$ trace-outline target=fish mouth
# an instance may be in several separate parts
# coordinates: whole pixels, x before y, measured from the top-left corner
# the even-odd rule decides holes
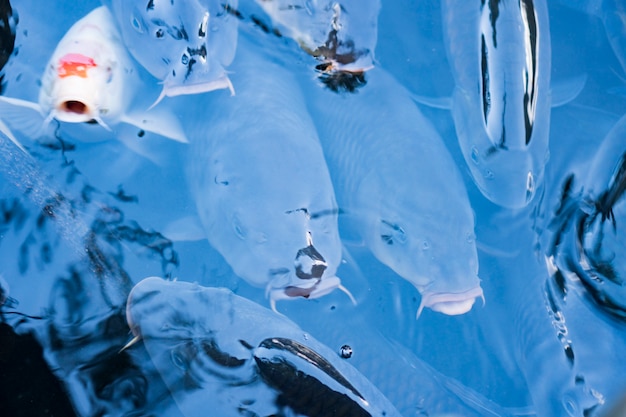
[[[304,281],[301,285],[291,285],[280,288],[267,288],[267,295],[270,301],[270,306],[273,311],[277,312],[276,305],[276,301],[281,300],[289,300],[302,297],[308,299],[314,299],[322,297],[337,289],[345,293],[350,299],[353,304],[356,305],[356,300],[348,290],[341,283],[341,279],[335,276],[316,279],[311,286],[311,280]]]
[[[424,308],[428,308],[434,311],[449,315],[460,315],[469,312],[474,304],[476,299],[480,297],[484,306],[485,300],[483,291],[480,285],[464,292],[454,293],[443,292],[439,293],[426,291],[422,293],[422,299],[415,318],[419,318]]]

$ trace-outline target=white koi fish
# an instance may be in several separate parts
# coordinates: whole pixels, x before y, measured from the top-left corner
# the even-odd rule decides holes
[[[255,0],[271,18],[273,23],[281,34],[295,40],[307,53],[320,59],[324,63],[317,67],[325,72],[342,72],[361,73],[374,67],[374,53],[377,37],[377,22],[380,5],[380,0],[345,0],[341,1],[327,0],[302,1],[298,0]]]
[[[153,362],[182,410],[196,408],[185,403],[193,400],[194,393],[201,389],[205,410],[208,402],[212,410],[219,410],[221,416],[240,416],[244,407],[250,409],[250,414],[263,415],[258,408],[267,407],[269,400],[275,400],[277,394],[281,396],[283,406],[289,407],[300,415],[315,417],[333,415],[340,417],[360,416],[399,417],[399,412],[369,380],[335,352],[309,335],[287,318],[223,288],[209,288],[182,281],[167,281],[151,276],[137,284],[129,295],[127,303],[127,322],[137,340],[141,338]],[[221,392],[225,395],[206,395],[207,391]],[[276,391],[268,392],[267,386],[271,387]]]
[[[160,111],[134,113],[132,109],[136,107],[142,93],[139,75],[123,45],[109,12],[105,7],[99,7],[74,24],[57,45],[41,79],[41,86],[37,103],[0,95],[0,110],[2,117],[0,128],[10,139],[21,146],[8,127],[18,130],[33,138],[39,138],[50,132],[52,120],[71,124],[82,123],[96,123],[132,147],[140,131],[148,131],[183,143],[188,142],[175,115]],[[124,132],[132,132],[129,137],[117,131],[124,124],[134,126],[134,130],[120,130]],[[88,133],[79,138],[85,141],[94,140]]]
[[[188,124],[191,142],[188,178],[205,235],[209,241],[226,259],[236,274],[254,286],[265,287],[273,309],[276,300],[296,297],[317,298],[337,288],[345,291],[336,275],[342,251],[337,225],[338,211],[331,181],[314,125],[309,116],[294,78],[278,60],[265,56],[258,45],[244,40],[245,44],[234,63],[239,87],[237,96],[230,97],[225,93],[193,97],[204,102],[189,105],[201,113],[190,112]]]
[[[452,100],[452,111],[459,143],[475,183],[486,198],[499,205],[511,208],[520,208],[529,204],[543,180],[544,168],[549,156],[548,143],[551,99],[550,82],[551,60],[550,39],[547,7],[544,0],[496,1],[444,0],[442,4],[445,38],[448,57],[456,84]]]
[[[451,315],[462,314],[470,310],[476,298],[484,297],[478,276],[478,260],[474,234],[474,218],[465,187],[458,171],[439,134],[413,103],[410,93],[380,67],[371,71],[367,87],[355,95],[339,95],[310,86],[311,96],[310,102],[334,184],[340,208],[347,218],[355,218],[354,229],[359,237],[378,259],[415,286],[423,296],[417,315],[425,308]]]
[[[208,0],[103,0],[104,4],[110,7],[116,19],[126,45],[136,60],[148,71],[163,83],[163,89],[156,103],[165,97],[202,93],[227,88],[234,94],[234,90],[225,69],[233,60],[237,46],[238,20],[227,11],[237,7],[237,0],[222,1]]]

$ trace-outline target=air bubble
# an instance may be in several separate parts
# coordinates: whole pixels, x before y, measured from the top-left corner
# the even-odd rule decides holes
[[[353,353],[351,346],[347,345],[343,345],[340,349],[340,356],[345,359],[347,359],[351,357]]]

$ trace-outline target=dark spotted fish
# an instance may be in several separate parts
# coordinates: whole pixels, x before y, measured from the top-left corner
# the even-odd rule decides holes
[[[336,353],[310,336],[287,318],[224,289],[202,287],[196,284],[179,281],[167,281],[154,277],[145,279],[135,286],[129,296],[127,304],[127,321],[134,334],[142,339],[157,368],[179,404],[185,404],[198,391],[205,393],[205,401],[226,415],[240,415],[238,409],[245,403],[250,411],[258,412],[257,407],[272,408],[267,403],[267,398],[274,398],[272,404],[279,408],[289,407],[297,413],[308,416],[401,416],[386,398],[360,373]],[[206,395],[210,389],[224,394],[215,398]]]
[[[237,96],[229,97],[225,93],[196,97],[206,102],[194,105],[199,111],[190,113],[189,130],[192,140],[189,158],[188,177],[205,237],[224,257],[237,275],[253,286],[264,288],[272,306],[276,300],[289,299],[296,297],[317,298],[342,287],[336,274],[341,260],[342,250],[337,224],[338,211],[333,188],[317,133],[294,78],[276,58],[259,52],[263,48],[246,37],[240,36],[241,49],[233,66],[239,85]],[[203,110],[208,107],[213,109],[208,114]]]
[[[237,0],[223,1],[209,0],[106,0],[102,2],[109,7],[115,16],[124,41],[133,56],[142,66],[163,83],[163,90],[157,102],[166,96],[173,96],[202,93],[218,89],[227,88],[234,91],[225,68],[233,61],[237,44],[237,34],[238,20],[226,10],[237,7]]]

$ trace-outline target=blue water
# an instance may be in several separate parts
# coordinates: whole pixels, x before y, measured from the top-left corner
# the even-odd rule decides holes
[[[623,190],[624,118],[626,111],[624,28],[609,22],[624,6],[608,0],[585,6],[549,1],[552,91],[584,77],[584,89],[574,98],[550,111],[549,155],[543,183],[528,206],[516,209],[500,207],[485,198],[475,184],[461,152],[450,110],[421,103],[415,104],[437,130],[458,170],[474,214],[479,277],[485,301],[477,299],[471,311],[461,315],[447,315],[426,309],[415,319],[422,298],[414,286],[372,255],[338,209],[343,256],[336,275],[357,301],[356,305],[339,289],[319,298],[277,301],[277,311],[292,321],[289,332],[301,332],[327,347],[327,361],[351,365],[404,416],[505,416],[509,415],[576,416],[626,415],[607,413],[626,391],[626,318],[624,212]],[[120,352],[133,336],[126,317],[127,298],[132,288],[149,275],[195,283],[205,287],[224,287],[269,309],[265,291],[236,276],[230,257],[220,253],[207,239],[183,240],[172,236],[180,220],[196,215],[195,195],[189,187],[189,166],[201,164],[195,143],[219,129],[226,131],[248,119],[233,111],[230,121],[205,118],[202,110],[222,106],[230,112],[230,91],[220,90],[196,96],[165,98],[164,103],[183,121],[193,145],[187,145],[148,135],[152,161],[116,140],[93,142],[78,140],[70,129],[39,141],[16,132],[30,154],[23,153],[2,134],[0,140],[0,319],[22,335],[32,334],[43,348],[43,357],[63,387],[77,415],[129,415],[196,416],[215,408],[225,415],[299,415],[290,408],[275,404],[276,391],[256,379],[254,384],[231,384],[222,374],[180,365],[170,340],[141,341]],[[439,1],[383,1],[378,18],[375,65],[395,78],[411,95],[436,98],[451,97],[455,82],[446,56]],[[37,102],[40,77],[52,52],[68,27],[102,2],[57,1],[45,6],[34,0],[11,1],[17,16],[15,49],[3,70],[2,95]],[[298,48],[297,42],[267,34],[245,18],[239,22],[239,51],[229,69],[237,97],[244,97],[252,73],[242,60],[258,60],[260,85],[263,77],[292,77],[302,91],[281,99],[296,100],[290,113],[319,124],[314,86],[324,93],[313,69],[319,62]],[[174,312],[176,293],[173,289],[171,302],[153,310],[143,321],[163,328]],[[189,325],[202,322],[209,307],[189,300],[184,309]],[[277,313],[263,309],[268,318],[257,330],[269,337],[284,330],[271,328]],[[144,94],[158,94],[158,81],[140,69],[148,88]],[[232,340],[246,339],[250,332],[243,327],[231,327]],[[354,352],[350,359],[339,358],[340,346],[348,344]],[[9,393],[11,389],[0,366],[0,389]],[[285,64],[274,73],[261,72],[270,62]],[[214,329],[194,330],[193,338],[209,337]],[[393,118],[387,136],[379,141],[394,141]],[[213,360],[197,352],[189,357],[200,362]],[[260,11],[241,1],[241,13]],[[242,403],[218,402],[215,398],[238,398]],[[367,83],[351,94],[364,96]],[[453,252],[439,262],[452,263]],[[346,129],[338,122],[328,130]],[[258,128],[272,123],[265,117]],[[259,195],[258,206],[268,203]],[[273,99],[268,95],[253,102]]]

